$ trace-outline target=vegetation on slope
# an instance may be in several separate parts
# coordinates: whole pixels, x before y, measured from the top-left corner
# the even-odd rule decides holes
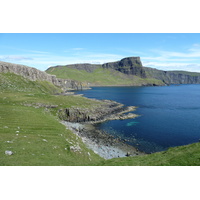
[[[49,165],[91,165],[103,159],[93,152],[94,151],[89,150],[81,140],[63,125],[59,123],[59,121],[56,115],[58,109],[73,106],[80,106],[84,107],[95,106],[97,102],[78,96],[62,96],[49,94],[52,92],[52,88],[55,90],[60,90],[47,82],[43,83],[30,81],[18,75],[7,73],[9,74],[0,74],[0,82],[1,80],[0,89],[0,165],[15,165],[19,166],[24,165],[40,165],[44,166]],[[5,154],[5,151],[12,151],[13,155],[10,156]],[[55,108],[47,108],[49,105],[59,105]]]
[[[59,78],[77,80],[75,81],[87,82],[94,86],[108,86],[123,85],[121,86],[128,85],[134,85],[138,86],[143,85],[154,85],[152,84],[159,85],[163,85],[163,82],[152,78],[144,79],[137,76],[129,75],[127,75],[118,71],[111,69],[107,69],[100,67],[98,67],[90,72],[85,71],[87,70],[81,70],[75,69],[65,66],[61,67],[52,67],[46,70],[46,72],[50,74],[55,75]]]
[[[100,165],[111,166],[199,166],[200,164],[200,143],[193,143],[193,144],[182,146],[170,148],[166,151],[154,153],[152,154],[134,157],[120,158],[107,160],[100,163]]]
[[[8,73],[6,74],[0,74],[0,165],[11,166],[9,165],[20,166],[24,165],[31,166],[39,165],[44,166],[51,165],[55,166],[64,165],[77,165],[81,166],[85,165],[89,166],[93,165],[110,166],[108,165],[121,166],[138,166],[136,165],[145,166],[181,166],[185,165],[189,166],[200,165],[200,143],[196,143],[184,146],[169,148],[169,150],[148,155],[132,157],[111,159],[112,160],[105,160],[87,148],[81,140],[63,125],[59,123],[59,120],[56,114],[59,109],[75,106],[88,108],[97,106],[97,102],[80,96],[66,96],[52,95],[52,90],[57,93],[60,89],[46,82],[31,81],[15,74]],[[10,156],[5,154],[5,151],[12,151],[14,154]],[[57,105],[57,107],[51,107],[51,105]]]

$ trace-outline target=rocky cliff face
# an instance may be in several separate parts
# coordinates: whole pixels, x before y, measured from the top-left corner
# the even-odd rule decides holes
[[[71,89],[76,90],[80,89],[87,88],[87,86],[82,84],[82,83],[77,81],[64,79],[56,78],[56,76],[54,75],[50,75],[45,72],[41,71],[31,67],[29,67],[22,65],[9,63],[0,61],[0,73],[9,73],[7,72],[18,74],[16,75],[20,75],[33,81],[39,80],[40,81],[47,81],[55,85],[60,87],[64,90],[68,90]]]
[[[88,108],[73,107],[64,109],[60,109],[58,113],[59,118],[62,120],[70,122],[79,122],[98,123],[103,122],[109,120],[119,120],[134,118],[138,116],[138,115],[129,112],[133,111],[137,108],[133,106],[125,107],[124,105],[114,101],[106,100],[94,100],[97,102],[97,106]]]
[[[121,72],[125,74],[138,76],[142,78],[146,78],[146,75],[140,59],[140,57],[128,57],[116,62],[114,62],[106,63],[101,66],[104,68],[110,68]]]
[[[199,73],[195,73],[192,75],[191,76],[188,72],[184,72],[168,71],[164,71],[151,68],[145,67],[144,66],[145,72],[147,77],[154,78],[162,81],[166,84],[200,84],[200,75]]]

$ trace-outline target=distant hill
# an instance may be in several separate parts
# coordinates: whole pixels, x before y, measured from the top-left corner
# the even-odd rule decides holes
[[[163,85],[165,84],[161,81],[151,77],[146,77],[145,74],[144,68],[142,65],[139,57],[133,57],[131,58],[125,58],[118,62],[106,63],[102,65],[82,64],[64,65],[62,66],[60,65],[48,68],[46,72],[52,75],[55,75],[60,78],[72,79],[77,81],[88,82],[92,86],[132,86],[155,85]]]
[[[71,79],[88,83],[92,86],[110,86],[119,85],[126,86],[124,85],[135,86],[142,86],[157,85],[180,84],[200,84],[200,73],[181,71],[166,71],[154,69],[155,68],[144,67],[141,62],[140,57],[128,57],[122,59],[119,61],[106,63],[102,65],[98,65],[90,64],[86,63],[82,64],[60,65],[51,67],[46,70],[46,72],[52,75],[56,75],[58,78]]]

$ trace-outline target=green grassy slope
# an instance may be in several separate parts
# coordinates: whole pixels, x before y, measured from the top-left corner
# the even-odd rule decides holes
[[[100,165],[111,166],[199,166],[200,164],[200,143],[193,143],[193,144],[182,146],[170,148],[167,151],[159,152],[148,155],[133,157],[122,158],[112,159],[105,161],[101,162]]]
[[[147,79],[143,79],[139,77],[125,74],[111,69],[105,69],[101,67],[99,67],[92,72],[88,72],[84,70],[82,70],[74,69],[63,66],[64,67],[56,67],[47,69],[46,72],[53,75],[56,75],[58,78],[71,79],[83,82],[87,82],[91,83],[91,85],[111,86],[120,85],[141,85],[150,84],[163,85],[162,81],[151,78]]]
[[[64,125],[60,124],[56,115],[58,109],[73,106],[80,106],[84,107],[95,106],[96,102],[94,102],[85,98],[77,96],[56,96],[49,94],[54,90],[60,90],[47,82],[42,83],[30,81],[14,74],[0,74],[0,82],[1,80],[0,89],[0,165],[7,165],[5,166],[13,165],[18,166],[27,165],[31,166],[40,165],[44,166],[51,165],[92,165],[97,162],[102,160],[104,160],[92,151],[86,148],[85,144],[69,130]],[[38,104],[53,105],[58,105],[58,108],[53,108],[37,107]],[[10,156],[5,154],[6,149],[12,151],[14,154]],[[70,146],[75,146],[78,151],[70,150]]]
[[[8,166],[12,165],[17,166],[24,166],[22,165],[33,166],[37,165],[44,166],[51,165],[55,166],[64,165],[77,165],[81,166],[85,165],[89,166],[94,165],[107,166],[111,165],[118,166],[129,165],[134,166],[138,165],[143,166],[181,166],[185,165],[189,166],[200,165],[200,143],[196,143],[184,146],[171,148],[167,151],[142,156],[122,158],[118,158],[109,160],[104,160],[92,151],[87,148],[80,139],[64,126],[58,122],[59,120],[56,114],[59,109],[75,106],[78,107],[95,107],[98,102],[78,96],[66,96],[52,95],[52,91],[58,91],[60,89],[46,82],[34,82],[17,75],[8,73],[9,74],[0,74],[0,166]],[[57,108],[48,108],[37,106],[42,104],[49,105],[57,105]],[[14,154],[10,156],[5,154],[6,149],[12,151]],[[71,146],[76,147],[77,151],[71,150]]]

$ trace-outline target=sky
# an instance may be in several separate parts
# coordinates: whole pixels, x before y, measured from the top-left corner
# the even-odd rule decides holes
[[[110,62],[117,61],[125,57],[140,56],[143,66],[155,68],[162,70],[182,70],[200,72],[200,33],[0,33],[0,60],[2,61],[26,65],[44,71],[50,66],[71,64],[78,63],[83,63],[102,64],[106,62]]]

